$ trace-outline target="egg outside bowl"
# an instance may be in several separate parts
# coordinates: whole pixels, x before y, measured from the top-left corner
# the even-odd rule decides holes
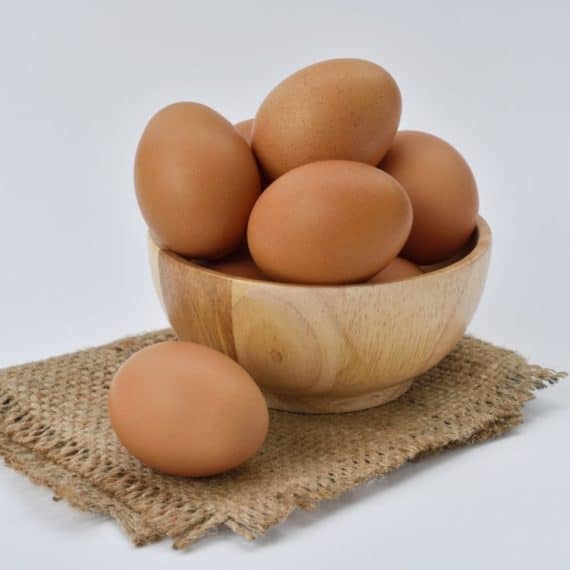
[[[149,238],[150,259],[156,289],[171,324],[180,339],[201,343],[225,353],[241,364],[262,388],[270,407],[295,412],[323,413],[356,411],[389,402],[407,391],[416,377],[436,364],[451,351],[463,335],[478,305],[486,279],[491,247],[491,232],[486,222],[479,218],[476,230],[464,256],[448,265],[403,281],[381,284],[357,284],[338,286],[317,286],[285,284],[234,277],[206,268],[160,248]]]

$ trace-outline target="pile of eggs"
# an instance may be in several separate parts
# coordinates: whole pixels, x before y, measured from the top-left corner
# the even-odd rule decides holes
[[[152,117],[142,135],[135,158],[135,184],[138,204],[156,244],[225,274],[254,279],[313,285],[394,282],[423,273],[426,266],[439,264],[459,254],[475,230],[478,212],[478,194],[472,171],[458,151],[437,136],[417,131],[398,131],[402,106],[400,90],[388,71],[371,62],[354,59],[335,59],[311,65],[286,78],[265,97],[254,119],[234,125],[205,105],[189,102],[171,104]],[[131,453],[151,467],[175,475],[200,476],[218,473],[238,466],[256,453],[267,435],[269,419],[263,395],[249,374],[230,358],[211,349],[189,342],[165,342],[146,348],[127,359],[112,381],[109,399],[111,422],[120,440]]]
[[[135,187],[140,208],[157,245],[230,274],[282,282],[314,284],[344,284],[370,281],[381,282],[406,271],[413,275],[422,271],[416,266],[434,264],[452,257],[466,243],[474,230],[478,211],[476,182],[467,163],[451,145],[432,135],[416,131],[397,131],[402,107],[400,91],[390,73],[372,62],[352,59],[337,59],[314,64],[291,75],[274,88],[262,103],[254,119],[234,126],[212,109],[197,103],[177,103],[160,110],[149,122],[141,138],[135,161]],[[388,271],[383,278],[382,273],[393,262],[398,269]]]

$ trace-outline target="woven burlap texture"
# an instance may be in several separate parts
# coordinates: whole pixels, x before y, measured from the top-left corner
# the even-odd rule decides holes
[[[112,433],[107,412],[107,392],[115,370],[128,356],[147,345],[175,337],[167,330],[123,339],[109,344],[0,371],[0,453],[8,464],[78,508],[114,517],[138,545],[169,536],[176,548],[184,548],[215,527],[225,525],[248,539],[255,539],[298,507],[314,508],[318,501],[332,498],[368,480],[383,475],[420,456],[454,446],[480,441],[504,433],[522,421],[522,405],[532,397],[532,392],[563,375],[528,363],[515,353],[467,336],[437,367],[420,377],[403,397],[387,405],[360,412],[332,415],[306,415],[272,411],[269,435],[261,451],[241,467],[225,475],[203,479],[183,479],[153,472],[128,455]]]

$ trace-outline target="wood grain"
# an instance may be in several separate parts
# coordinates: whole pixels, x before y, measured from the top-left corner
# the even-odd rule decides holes
[[[490,254],[491,234],[487,223],[480,217],[471,250],[451,264],[405,281],[381,284],[362,284],[342,286],[305,286],[276,283],[233,277],[205,268],[170,252],[162,251],[149,239],[151,263],[158,292],[174,330],[181,339],[202,343],[228,354],[246,368],[263,390],[271,406],[292,411],[315,412],[340,412],[367,408],[393,399],[408,389],[413,378],[433,366],[449,353],[463,335],[479,302],[486,278]]]

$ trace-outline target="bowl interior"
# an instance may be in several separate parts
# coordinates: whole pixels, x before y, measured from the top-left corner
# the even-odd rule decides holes
[[[408,278],[406,281],[413,280],[422,280],[437,272],[457,270],[474,261],[488,251],[491,241],[491,233],[490,228],[485,220],[479,215],[476,227],[469,239],[457,254],[443,261],[433,264],[420,266],[424,274]],[[312,289],[333,289],[344,290],[356,287],[388,287],[397,282],[379,284],[375,283],[352,283],[339,285],[287,283],[283,282],[260,280],[226,274],[208,266],[203,260],[189,259],[169,250],[163,251],[181,263],[192,266],[199,270],[216,275],[219,279],[231,281],[244,281],[252,283],[262,283],[266,286],[271,285],[278,287],[287,287]],[[156,245],[149,235],[150,240]]]

